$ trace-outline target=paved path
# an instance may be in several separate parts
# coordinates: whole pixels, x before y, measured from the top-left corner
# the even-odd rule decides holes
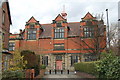
[[[53,74],[49,75],[51,74],[47,75],[46,75],[42,78],[82,78],[80,76],[73,74],[55,74],[57,75]]]

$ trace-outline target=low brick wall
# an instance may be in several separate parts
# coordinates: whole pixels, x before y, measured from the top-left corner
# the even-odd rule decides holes
[[[33,69],[27,69],[25,72],[25,78],[34,78],[35,76],[35,70]]]

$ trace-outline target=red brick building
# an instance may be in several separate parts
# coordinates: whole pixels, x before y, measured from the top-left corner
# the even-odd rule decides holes
[[[1,50],[0,48],[0,54],[2,51],[2,58],[1,57],[0,60],[1,58],[3,62],[2,65],[3,63],[2,68],[2,70],[7,70],[9,67],[9,61],[11,57],[11,55],[8,51],[9,45],[8,47],[9,43],[9,37],[10,25],[12,24],[11,17],[10,13],[9,2],[3,2],[1,7],[0,10],[0,46]]]
[[[14,51],[15,49],[24,50],[29,50],[33,51],[38,55],[40,55],[40,64],[42,64],[46,65],[48,70],[51,69],[63,69],[68,70],[66,69],[73,70],[74,70],[73,65],[74,63],[84,61],[89,61],[96,60],[99,54],[104,51],[104,49],[106,45],[106,30],[105,32],[106,27],[104,24],[103,20],[97,20],[96,17],[94,17],[88,12],[82,19],[80,22],[67,22],[66,16],[68,15],[65,13],[58,14],[58,16],[49,24],[41,24],[33,17],[30,18],[26,23],[25,28],[24,30],[20,30],[20,33],[18,34],[11,34],[10,37],[10,43],[9,50]]]

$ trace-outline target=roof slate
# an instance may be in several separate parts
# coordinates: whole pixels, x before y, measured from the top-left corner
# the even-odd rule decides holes
[[[68,23],[68,26],[70,29],[68,33],[68,37],[71,36],[79,36],[80,34],[80,22],[76,22],[72,23]],[[53,29],[52,24],[41,24],[41,25],[43,29],[43,31],[41,35],[40,34],[40,38],[46,38],[51,37],[52,33],[52,27]]]

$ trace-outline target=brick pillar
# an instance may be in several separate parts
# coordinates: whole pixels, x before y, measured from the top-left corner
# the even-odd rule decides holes
[[[55,64],[56,64],[56,60],[55,57],[57,56],[53,56],[53,63],[54,69],[56,69]]]
[[[36,39],[39,39],[40,32],[40,28],[37,28],[36,33]]]

